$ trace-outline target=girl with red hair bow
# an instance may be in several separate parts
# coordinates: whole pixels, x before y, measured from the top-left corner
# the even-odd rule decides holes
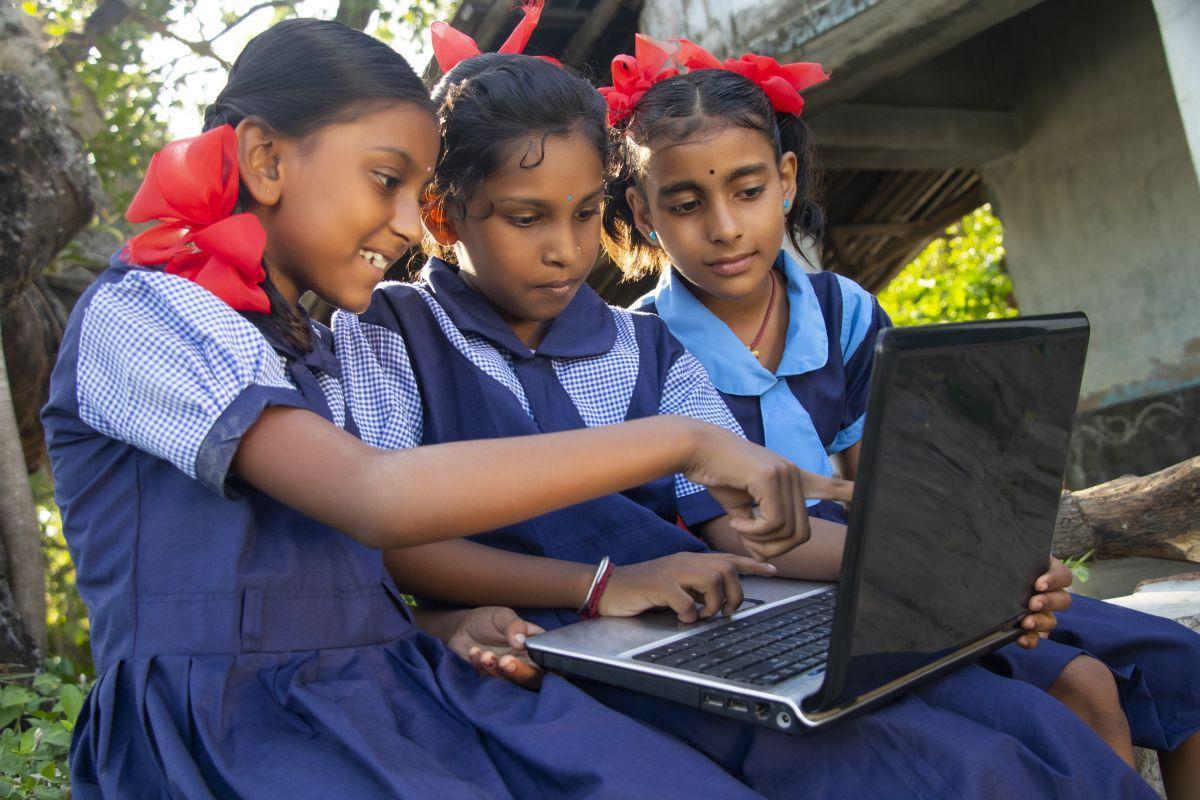
[[[132,240],[76,305],[67,328],[43,417],[68,541],[91,618],[97,679],[75,726],[71,760],[73,797],[273,798],[754,796],[698,753],[602,707],[560,678],[546,678],[539,693],[476,674],[471,665],[419,630],[384,569],[379,550],[462,536],[683,471],[736,509],[760,505],[763,514],[742,518],[747,535],[789,539],[797,529],[804,476],[771,454],[717,428],[677,417],[646,420],[605,429],[384,452],[357,438],[365,410],[348,402],[344,387],[359,387],[359,366],[335,348],[329,331],[306,318],[298,301],[309,290],[338,308],[362,311],[387,268],[422,237],[419,206],[438,154],[437,130],[425,89],[405,61],[379,41],[332,22],[290,19],[250,41],[205,118],[205,134],[167,146],[154,160],[129,217],[160,223]],[[451,643],[513,641],[531,630],[504,610],[486,609],[432,618]],[[377,396],[402,403],[415,398],[413,386],[376,386]],[[844,496],[844,487],[823,477],[810,484],[823,496]]]
[[[823,221],[802,93],[828,77],[819,64],[782,64],[754,53],[723,61],[683,39],[672,56],[687,75],[660,74],[629,104],[610,102],[620,143],[605,219],[607,251],[628,276],[658,275],[659,285],[634,306],[658,314],[707,369],[747,436],[813,472],[831,473],[830,456],[839,461],[840,475],[855,477],[876,333],[891,322],[872,296],[848,278],[803,267],[803,245],[818,243]],[[1033,648],[1005,647],[980,662],[995,672],[1041,689],[1065,703],[1127,763],[1133,764],[1132,743],[1160,750],[1169,786],[1200,786],[1200,684],[1189,676],[1200,664],[1200,636],[1173,622],[1062,592],[1071,576],[1057,561],[1042,579],[1053,591],[1033,602],[1023,645],[1036,644],[1036,631],[1049,638]],[[838,574],[846,517],[839,505],[809,499],[813,540],[775,562],[784,576],[832,579]],[[725,548],[739,553],[739,542],[729,537]],[[624,74],[614,66],[614,83],[619,87]],[[1054,622],[1042,619],[1047,611],[1057,612]],[[781,249],[786,237],[795,250]]]

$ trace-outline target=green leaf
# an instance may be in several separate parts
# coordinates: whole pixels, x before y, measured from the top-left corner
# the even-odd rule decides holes
[[[62,706],[64,716],[67,721],[73,724],[77,718],[80,711],[83,705],[83,695],[77,687],[73,685],[68,684],[63,686],[60,695],[60,702]]]
[[[29,702],[38,700],[38,696],[24,687],[19,685],[7,685],[0,692],[0,708],[6,708],[15,707],[22,708]]]
[[[41,730],[44,730],[42,741],[44,745],[65,749],[69,747],[71,739],[71,732],[61,724],[56,724]]]
[[[15,707],[8,707],[0,709],[0,728],[6,728],[10,725],[21,715],[22,709],[20,706]]]

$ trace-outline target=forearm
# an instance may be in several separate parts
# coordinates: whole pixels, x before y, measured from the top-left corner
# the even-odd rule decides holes
[[[853,481],[857,479],[857,474],[860,460],[861,448],[861,441],[854,444],[845,450],[836,454],[836,459],[838,466],[840,477]]]
[[[795,579],[828,581],[837,579],[840,573],[845,540],[846,526],[817,518],[810,518],[811,537],[808,541],[784,554],[767,561],[778,569],[778,577]],[[748,554],[743,540],[729,524],[728,517],[719,517],[699,527],[699,532],[712,549],[740,555]]]
[[[258,489],[317,520],[349,534],[370,547],[393,548],[455,538],[500,527],[645,483],[659,476],[684,471],[699,442],[719,429],[679,417],[654,417],[605,427],[534,436],[443,444],[398,451],[385,451],[370,447],[309,411],[289,408],[269,408],[243,437],[233,463],[234,472]]]
[[[434,600],[472,606],[494,605],[529,608],[577,608],[583,601],[595,572],[596,565],[509,552],[470,541],[456,540],[385,551],[385,563],[395,582],[403,591]]]

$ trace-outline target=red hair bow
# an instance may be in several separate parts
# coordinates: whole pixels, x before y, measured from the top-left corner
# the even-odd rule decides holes
[[[743,76],[757,85],[766,94],[776,112],[800,115],[805,102],[801,92],[828,79],[829,75],[820,64],[808,62],[798,62],[780,65],[774,58],[748,53],[737,59],[726,59],[723,63],[705,49],[685,39],[680,39],[677,57],[680,63],[689,69],[724,69]]]
[[[635,37],[635,56],[619,55],[612,60],[611,69],[613,85],[599,89],[608,106],[608,123],[611,127],[631,115],[634,108],[648,89],[655,84],[678,74],[678,69],[666,67],[672,55],[663,44],[638,33]]]
[[[483,54],[473,38],[442,21],[436,21],[431,26],[432,47],[441,72],[446,73],[462,61]],[[521,54],[538,24],[546,0],[522,0],[520,7],[524,16],[497,52],[511,54]],[[543,60],[561,66],[559,60],[546,56],[536,56]]]
[[[237,310],[270,313],[270,303],[261,285],[266,276],[261,263],[267,236],[259,220],[250,212],[230,216],[238,201],[239,188],[236,135],[232,127],[225,124],[196,137],[173,141],[153,156],[143,182],[125,215],[133,224],[157,219],[161,223],[132,238],[127,245],[131,262],[142,266],[164,264],[164,271],[197,283]]]

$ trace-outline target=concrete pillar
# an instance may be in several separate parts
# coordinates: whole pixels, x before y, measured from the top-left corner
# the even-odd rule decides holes
[[[1187,139],[1196,176],[1200,181],[1200,4],[1193,0],[1152,0],[1158,18],[1165,54]]]

